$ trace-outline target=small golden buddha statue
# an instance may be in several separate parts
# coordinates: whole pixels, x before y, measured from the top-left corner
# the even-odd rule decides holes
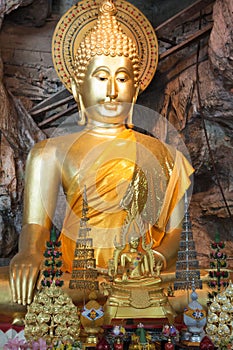
[[[82,1],[70,9],[59,22],[53,38],[53,52],[55,67],[61,80],[72,93],[80,108],[80,124],[85,124],[83,131],[45,140],[35,145],[29,154],[26,168],[23,225],[19,240],[19,251],[10,263],[10,270],[0,270],[1,283],[0,309],[10,313],[25,310],[25,306],[32,302],[40,270],[45,244],[48,240],[53,220],[60,185],[66,197],[67,207],[61,236],[64,270],[69,273],[64,275],[65,287],[75,303],[80,302],[83,296],[79,291],[69,290],[68,286],[80,220],[82,214],[83,190],[86,185],[89,208],[89,221],[97,266],[101,273],[108,272],[108,261],[113,256],[115,236],[119,238],[128,213],[134,218],[140,215],[144,225],[144,230],[141,234],[147,242],[152,242],[153,257],[159,270],[165,271],[174,264],[179,246],[180,224],[183,216],[182,198],[189,185],[193,168],[181,153],[158,139],[145,135],[134,130],[132,120],[133,110],[138,94],[148,86],[156,69],[158,54],[157,42],[153,29],[143,15],[134,7],[123,0],[119,1],[118,12],[112,1],[104,0],[100,7],[93,1],[89,0],[89,7]],[[153,274],[144,257],[143,264],[128,276],[122,276],[130,280],[141,274]],[[129,262],[129,254],[121,257],[125,264]]]
[[[110,259],[109,274],[113,281],[103,287],[108,295],[108,299],[105,305],[105,320],[109,325],[112,319],[123,318],[167,318],[172,322],[176,314],[169,304],[167,296],[163,292],[163,288],[161,285],[160,271],[162,267],[162,259],[155,263],[154,253],[152,249],[153,241],[146,243],[146,237],[144,233],[141,237],[140,232],[144,232],[142,218],[138,215],[133,219],[128,215],[122,229],[122,243],[115,245],[113,260]]]
[[[144,254],[138,250],[139,242],[139,237],[134,237],[132,236],[129,243],[129,250],[126,252],[122,253],[120,261],[120,264],[123,268],[123,272],[121,278],[122,281],[133,281],[138,280],[145,276],[148,276],[150,272],[149,266],[148,255]]]
[[[113,277],[115,283],[123,283],[124,285],[130,283],[143,283],[143,285],[150,283],[160,282],[161,280],[159,277],[161,271],[157,268],[155,273],[155,261],[154,254],[152,249],[153,241],[146,245],[146,238],[144,234],[142,237],[140,231],[144,233],[142,220],[139,215],[129,223],[126,233],[123,225],[122,235],[126,234],[130,237],[128,239],[124,237],[123,242],[115,247],[113,258],[113,263],[110,259],[109,275]],[[158,261],[156,265],[162,267],[162,261]],[[114,266],[113,271],[111,271],[111,266]]]

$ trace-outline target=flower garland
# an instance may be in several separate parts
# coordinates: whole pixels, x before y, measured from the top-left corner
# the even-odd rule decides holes
[[[227,267],[227,255],[221,250],[225,248],[225,243],[221,241],[220,240],[218,233],[215,237],[215,241],[211,243],[211,248],[212,250],[210,254],[210,268],[213,269],[209,271],[209,275],[210,279],[208,283],[209,287],[214,291],[208,293],[209,300],[211,300],[219,293],[221,289],[227,287],[228,285],[228,278],[229,276],[228,271],[222,269]]]
[[[57,286],[61,287],[64,283],[64,281],[60,280],[60,276],[61,277],[63,273],[60,268],[62,266],[62,262],[60,258],[62,254],[59,250],[60,246],[61,246],[61,242],[57,240],[57,236],[54,229],[53,228],[50,237],[50,241],[46,241],[46,249],[44,253],[44,257],[46,258],[44,262],[45,267],[48,267],[43,271],[44,279],[42,279],[41,283],[43,287],[49,287],[52,285],[53,279],[54,281],[56,286]]]

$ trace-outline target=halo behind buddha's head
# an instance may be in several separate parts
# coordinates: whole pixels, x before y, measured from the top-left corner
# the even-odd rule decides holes
[[[62,17],[58,23],[53,36],[52,45],[52,53],[55,68],[60,79],[67,89],[71,92],[70,77],[75,75],[78,84],[82,83],[85,73],[86,68],[91,58],[97,55],[116,56],[123,56],[128,57],[132,60],[135,76],[135,84],[140,80],[140,90],[143,91],[150,83],[156,70],[158,59],[158,46],[157,39],[152,26],[145,16],[135,7],[131,4],[123,0],[116,0],[113,5],[112,0],[105,0],[101,2],[93,0],[83,0],[69,9]]]

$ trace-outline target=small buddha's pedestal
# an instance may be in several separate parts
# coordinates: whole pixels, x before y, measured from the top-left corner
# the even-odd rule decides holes
[[[86,350],[91,348],[95,349],[97,344],[95,343],[82,343],[82,350]]]
[[[190,343],[186,342],[182,342],[180,343],[176,343],[176,349],[183,350],[195,350],[200,349],[200,343],[197,344],[189,342]]]
[[[176,315],[163,291],[163,287],[161,287],[161,282],[159,282],[155,279],[142,279],[141,282],[114,282],[111,286],[110,293],[104,308],[105,318],[105,323],[110,324],[112,319],[132,319],[136,318],[138,319],[147,318],[168,319],[172,324]]]
[[[189,347],[193,347],[200,348],[200,342],[183,342],[183,344]]]

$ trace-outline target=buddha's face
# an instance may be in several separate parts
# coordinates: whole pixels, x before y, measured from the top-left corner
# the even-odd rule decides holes
[[[135,237],[132,237],[130,240],[130,246],[135,249],[138,247],[139,243],[139,238]]]
[[[80,93],[88,120],[93,120],[101,123],[112,124],[119,124],[124,122],[128,115],[137,90],[134,83],[134,74],[131,59],[121,56],[112,57],[103,55],[94,57],[90,62],[87,69],[84,81],[80,88]]]

